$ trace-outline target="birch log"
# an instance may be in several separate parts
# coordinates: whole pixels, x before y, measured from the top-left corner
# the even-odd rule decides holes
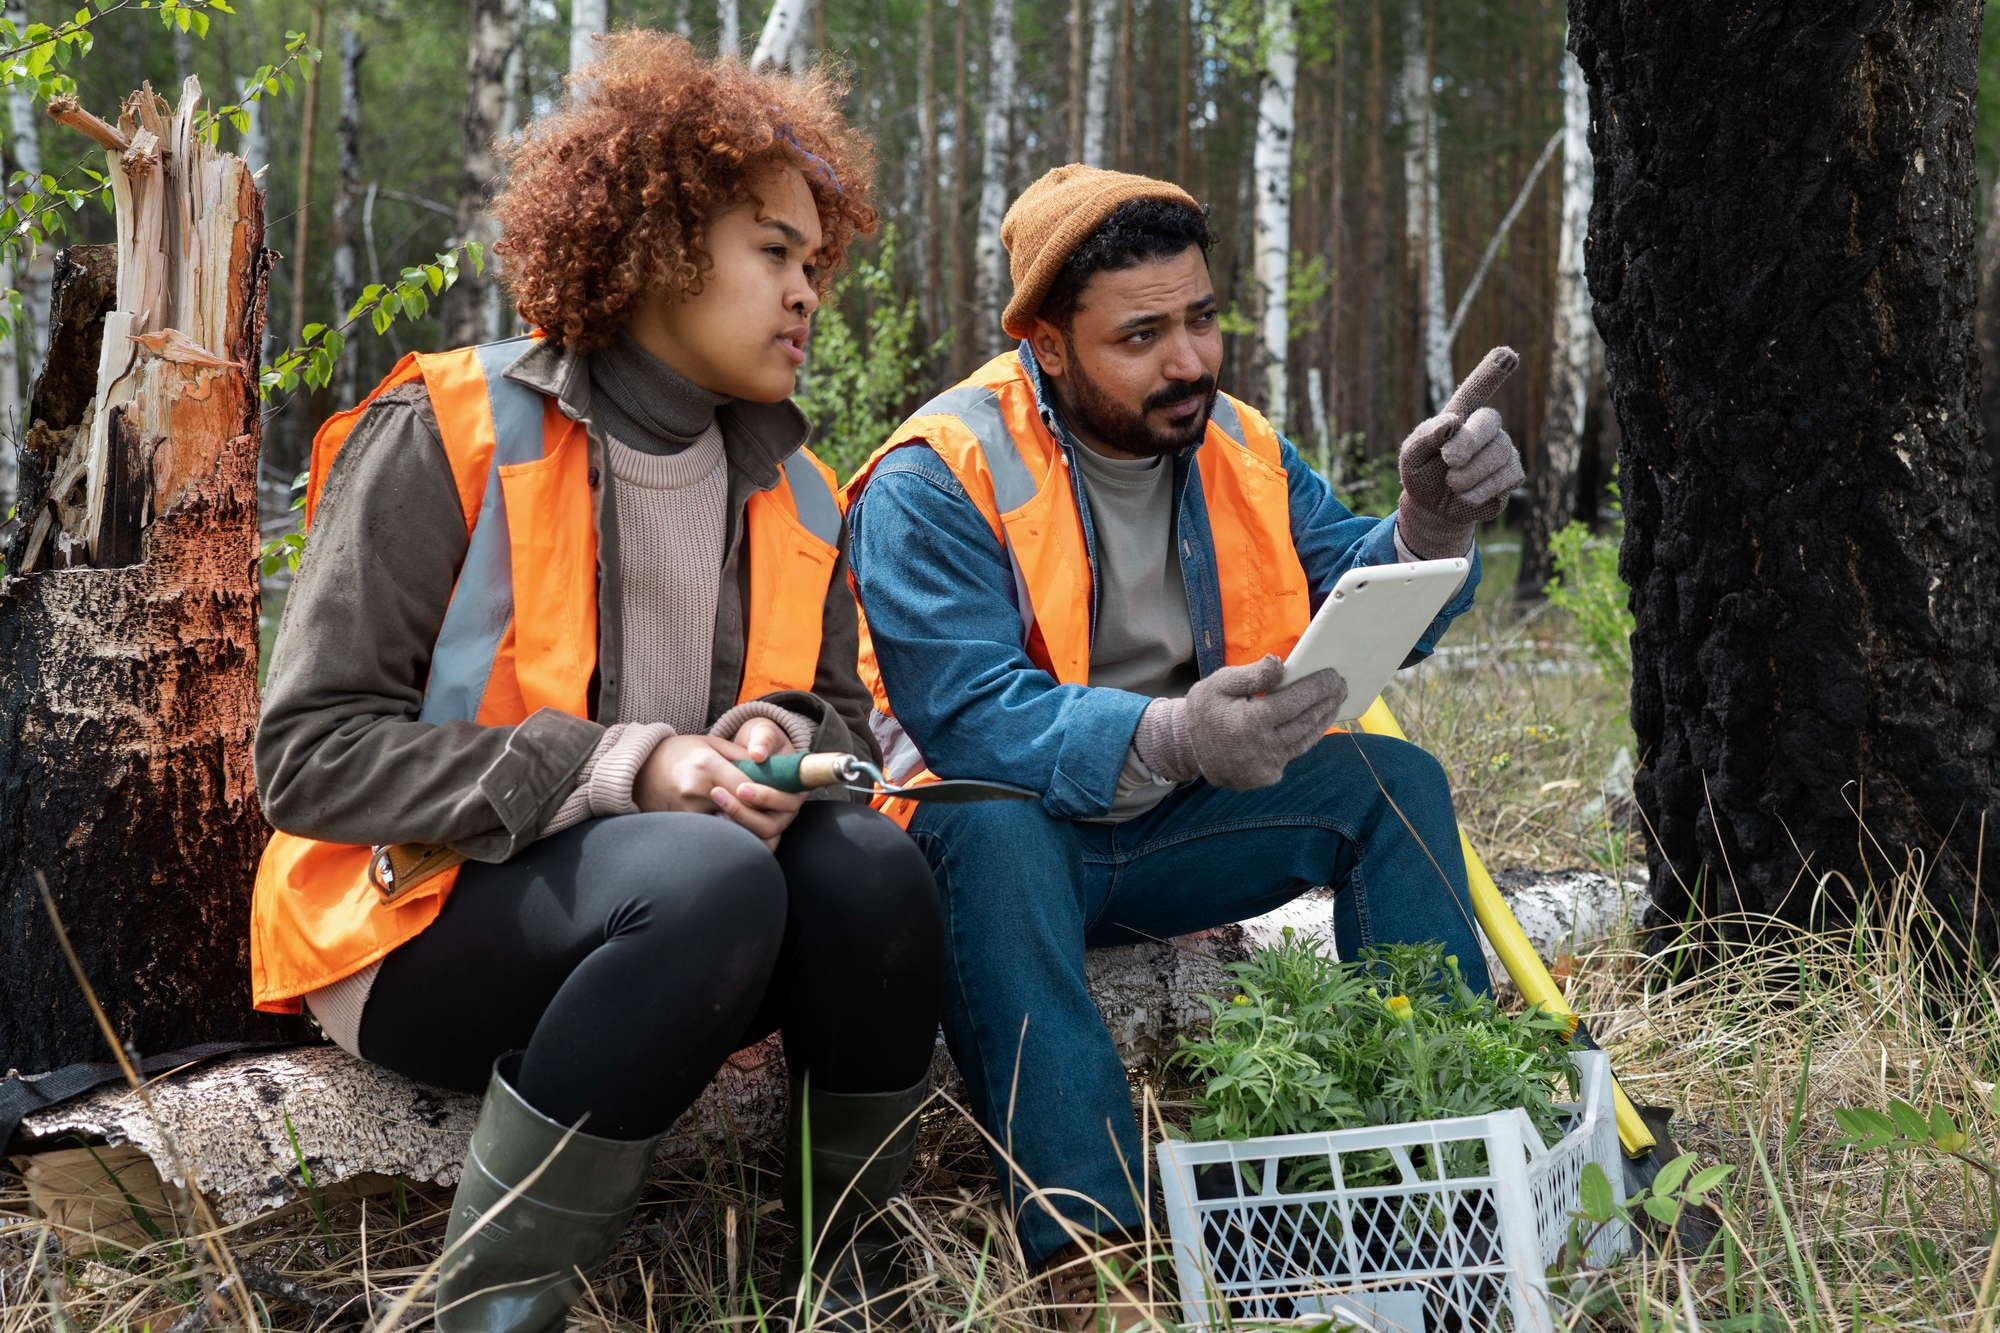
[[[975,234],[976,308],[978,324],[974,340],[975,346],[987,352],[998,352],[1004,345],[1001,317],[1008,289],[1007,257],[999,235],[1008,202],[1007,168],[1010,156],[1017,53],[1013,30],[1015,0],[993,0],[989,26],[989,89],[984,118],[980,192]]]
[[[1563,64],[1565,84],[1563,146],[1564,162],[1550,379],[1541,443],[1541,462],[1533,480],[1516,593],[1527,598],[1538,598],[1552,574],[1549,538],[1575,514],[1578,503],[1577,487],[1596,336],[1584,268],[1589,216],[1593,195],[1593,163],[1588,141],[1589,114],[1588,91],[1576,58],[1566,52]]]
[[[595,40],[608,30],[607,0],[571,0],[570,71],[573,76],[587,67],[595,58]]]
[[[317,1188],[363,1186],[389,1175],[442,1185],[455,1184],[479,1099],[426,1087],[325,1046],[241,1055],[160,1078],[150,1088],[157,1120],[117,1085],[27,1117],[16,1145],[30,1155],[68,1147],[77,1137],[134,1146],[171,1171],[163,1130],[172,1135],[219,1215],[231,1225],[306,1197],[301,1157]],[[1172,940],[1087,951],[1084,964],[1090,993],[1128,1070],[1159,1066],[1186,1034],[1197,1033],[1207,1024],[1206,998],[1230,984],[1225,966],[1277,941],[1285,928],[1331,939],[1335,898],[1317,889],[1258,919]],[[1643,885],[1617,883],[1591,870],[1550,873],[1502,872],[1497,881],[1536,949],[1549,960],[1625,933],[1647,901]],[[674,1126],[660,1148],[663,1159],[734,1150],[727,1138],[774,1144],[781,1130],[787,1080],[780,1041],[776,1037],[731,1058],[696,1105]],[[931,1087],[964,1103],[963,1087],[941,1041],[933,1062]],[[1489,955],[1489,966],[1504,988],[1504,975]]]
[[[58,97],[50,110],[106,143],[118,244],[65,252],[48,364],[35,386],[29,450],[37,496],[0,593],[0,811],[0,1067],[39,1070],[105,1056],[104,1044],[43,916],[35,872],[43,874],[119,1037],[142,1052],[298,1031],[296,1025],[251,1012],[246,993],[249,894],[267,831],[256,802],[249,750],[258,707],[258,343],[264,308],[263,198],[242,161],[205,143],[195,130],[199,85],[188,79],[176,110],[142,87],[114,129]]]
[[[1085,89],[1082,134],[1082,160],[1087,166],[1108,167],[1108,125],[1114,45],[1114,24],[1115,0],[1089,0],[1090,41]]]
[[[1291,0],[1265,0],[1263,19],[1263,60],[1253,161],[1256,184],[1253,260],[1260,301],[1260,327],[1265,399],[1263,408],[1275,429],[1284,430],[1289,396],[1288,371],[1289,334],[1288,284],[1291,231],[1292,160],[1295,131],[1297,51]]]

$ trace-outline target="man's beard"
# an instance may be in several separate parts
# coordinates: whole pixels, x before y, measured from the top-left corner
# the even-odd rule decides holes
[[[1137,414],[1113,398],[1085,373],[1072,345],[1067,376],[1068,401],[1062,405],[1074,418],[1073,424],[1095,442],[1115,451],[1141,457],[1173,456],[1202,438],[1212,410],[1216,379],[1206,374],[1198,381],[1169,384],[1149,395]],[[1203,408],[1178,427],[1161,431],[1147,424],[1146,413],[1191,399],[1202,399]]]

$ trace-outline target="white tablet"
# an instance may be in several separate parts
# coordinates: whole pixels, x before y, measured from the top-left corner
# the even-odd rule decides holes
[[[1289,655],[1280,687],[1323,668],[1339,670],[1349,687],[1348,699],[1335,720],[1350,721],[1364,713],[1391,680],[1434,618],[1464,582],[1469,570],[1469,560],[1462,558],[1352,568],[1340,578]]]

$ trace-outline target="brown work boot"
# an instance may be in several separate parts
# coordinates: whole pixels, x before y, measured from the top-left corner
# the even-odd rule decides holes
[[[1060,1248],[1040,1265],[1037,1271],[1050,1285],[1051,1307],[1064,1333],[1130,1333],[1143,1328],[1162,1329],[1170,1308],[1161,1294],[1165,1288],[1163,1271],[1155,1278],[1155,1267],[1163,1258],[1150,1254],[1144,1240],[1121,1233],[1092,1237],[1090,1248],[1073,1241]]]

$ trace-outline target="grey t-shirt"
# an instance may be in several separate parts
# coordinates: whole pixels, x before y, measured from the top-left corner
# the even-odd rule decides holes
[[[1090,684],[1156,697],[1181,697],[1198,679],[1191,622],[1180,565],[1176,557],[1172,466],[1162,459],[1114,460],[1081,445],[1074,451],[1089,506],[1096,545],[1097,607],[1090,662]],[[1121,822],[1153,808],[1169,791],[1129,752],[1111,810],[1103,822]]]

